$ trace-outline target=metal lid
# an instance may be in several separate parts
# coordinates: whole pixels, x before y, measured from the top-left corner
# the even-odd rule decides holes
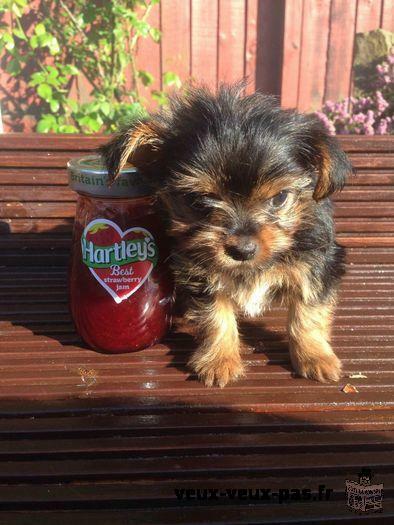
[[[72,189],[78,192],[98,197],[119,198],[128,198],[146,196],[152,194],[152,189],[146,180],[136,168],[130,165],[126,165],[121,171],[119,176],[113,184],[109,185],[108,172],[101,155],[91,155],[85,157],[72,159],[68,162],[67,166],[69,174],[69,184]]]

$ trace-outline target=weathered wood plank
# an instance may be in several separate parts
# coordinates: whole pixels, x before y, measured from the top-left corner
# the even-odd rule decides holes
[[[364,32],[377,29],[380,27],[381,21],[381,16],[382,0],[357,0],[357,11],[356,32]]]
[[[282,76],[281,95],[281,103],[283,107],[290,108],[297,108],[299,87],[300,64],[302,48],[302,24],[304,0],[294,0],[291,2],[286,2],[285,7],[284,38]]]
[[[310,111],[321,107],[324,90],[326,71],[326,62],[328,43],[328,36],[330,5],[330,0],[304,0],[304,13],[302,27],[302,49],[300,63],[299,87],[297,107],[303,111]]]
[[[148,87],[140,86],[139,91],[145,97],[152,108],[156,106],[150,98],[150,93],[151,89],[160,90],[162,87],[162,75],[161,52],[161,47],[150,38],[142,38],[139,42],[136,57],[136,63],[139,70],[146,70],[153,75],[154,79],[152,84]],[[161,29],[160,5],[156,3],[153,7],[148,19],[148,23],[154,28]]]
[[[332,0],[331,7],[329,24],[330,24],[329,32],[328,53],[325,90],[324,95],[324,100],[331,100],[336,101],[350,96],[351,86],[351,75],[353,56],[353,49],[357,4],[356,0],[349,0],[345,2],[342,0]]]
[[[217,65],[218,47],[217,36],[218,14],[218,0],[211,0],[209,3],[202,0],[193,0],[191,6],[191,70],[192,78],[202,81],[215,90],[218,78],[217,73]]]
[[[224,0],[219,0],[218,9],[219,32],[218,37],[218,81],[230,82],[234,82],[242,80],[244,73],[244,47],[239,44],[245,40],[246,1],[247,0],[234,0],[231,2]]]
[[[162,72],[171,71],[179,75],[183,81],[187,81],[191,73],[191,41],[190,37],[191,31],[191,20],[190,3],[183,0],[166,0],[161,2],[161,18],[162,38],[161,42],[162,56]]]

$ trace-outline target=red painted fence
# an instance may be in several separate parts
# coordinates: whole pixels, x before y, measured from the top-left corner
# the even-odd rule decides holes
[[[337,100],[349,96],[351,89],[351,80],[354,38],[356,33],[374,30],[380,28],[394,32],[394,0],[287,0],[285,13],[283,66],[281,92],[282,104],[287,107],[296,107],[302,110],[309,110],[319,108],[324,100]]]
[[[258,90],[281,96],[282,106],[299,108],[306,111],[316,109],[327,99],[339,99],[349,95],[351,88],[351,69],[355,33],[381,28],[394,31],[394,0],[162,0],[151,12],[150,23],[162,31],[162,39],[160,45],[147,40],[141,42],[138,52],[137,61],[140,68],[150,71],[155,77],[154,88],[160,88],[162,75],[166,71],[174,71],[184,80],[191,78],[216,87],[220,81],[235,81],[247,76],[249,80],[248,91]],[[3,72],[0,77],[0,96],[5,97],[8,78]]]
[[[235,81],[247,76],[250,82],[249,90],[261,89],[278,94],[280,90],[283,37],[283,24],[285,8],[285,0],[163,0],[152,11],[150,22],[162,31],[162,40],[159,46],[151,43],[143,42],[138,53],[138,63],[141,68],[149,69],[159,80],[163,72],[170,70],[175,72],[184,80],[191,78],[203,81],[212,87],[216,87],[220,81]]]
[[[153,13],[152,22],[162,30],[162,41],[160,46],[144,44],[139,55],[140,65],[152,71],[159,79],[161,73],[167,70],[174,70],[184,80],[190,77],[203,81],[214,87],[221,81],[236,81],[248,75],[250,91],[257,89],[281,96],[282,104],[287,107],[295,107],[306,111],[320,107],[323,101],[329,99],[335,100],[348,96],[351,90],[351,70],[355,33],[379,28],[394,31],[394,0],[162,0]]]

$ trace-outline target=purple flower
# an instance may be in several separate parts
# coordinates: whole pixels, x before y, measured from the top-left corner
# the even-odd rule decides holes
[[[373,126],[369,124],[365,124],[364,127],[364,134],[367,135],[373,135],[375,134]]]
[[[386,101],[383,96],[381,92],[382,91],[376,91],[376,100],[377,104],[376,105],[379,112],[383,113],[389,105],[389,102]]]
[[[334,124],[330,121],[327,115],[322,112],[315,112],[316,116],[321,120],[323,124],[326,128],[330,135],[335,135],[335,128]]]
[[[386,61],[384,61],[376,66],[376,74],[374,84],[368,91],[364,92],[363,96],[356,97],[352,96],[343,100],[334,102],[330,100],[326,101],[321,111],[316,113],[330,134],[347,134],[351,133],[368,135],[372,135],[376,134],[380,135],[394,133],[393,118],[388,115],[392,98],[392,89],[394,82],[394,52],[391,52]]]
[[[381,118],[379,122],[376,130],[376,134],[381,135],[383,135],[387,133],[388,131],[388,122],[385,118]]]

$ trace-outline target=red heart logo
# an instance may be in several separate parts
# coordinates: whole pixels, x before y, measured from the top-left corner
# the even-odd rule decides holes
[[[141,287],[149,276],[157,261],[157,248],[152,234],[144,228],[134,227],[122,231],[117,224],[107,219],[95,219],[87,225],[81,238],[82,260],[88,266],[91,273],[100,284],[113,298],[118,304],[129,297]]]

